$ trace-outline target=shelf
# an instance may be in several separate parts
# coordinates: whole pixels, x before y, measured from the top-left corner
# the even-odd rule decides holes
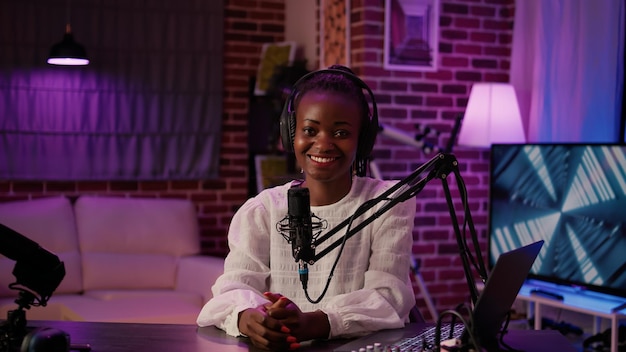
[[[600,318],[604,318],[610,320],[611,336],[611,352],[617,352],[618,330],[618,324],[621,319],[626,319],[626,308],[624,305],[626,298],[585,290],[534,280],[528,280],[522,287],[517,297],[520,300],[526,301],[535,308],[530,307],[529,311],[534,311],[534,330],[541,330],[542,313],[541,308],[544,306],[554,307],[590,315],[596,318],[594,325],[593,335],[600,332]],[[531,293],[536,289],[542,290],[558,294],[563,298],[562,300],[542,295]],[[615,311],[613,310],[621,306],[619,310]]]

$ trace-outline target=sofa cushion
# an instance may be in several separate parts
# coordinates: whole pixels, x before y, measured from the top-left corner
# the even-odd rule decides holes
[[[78,293],[82,291],[81,268],[81,263],[73,211],[70,201],[64,197],[52,197],[32,200],[0,203],[0,223],[10,228],[36,242],[42,247],[56,255],[64,262],[66,274],[63,280],[53,295],[67,293]],[[15,281],[12,271],[16,262],[0,255],[0,297],[12,296],[17,298],[17,291],[8,290],[8,284]]]
[[[197,315],[203,305],[200,295],[176,292],[168,290],[158,290],[130,291],[120,290],[118,291],[93,291],[83,295],[69,294],[70,295],[61,294],[53,296],[46,307],[33,307],[25,313],[28,320],[58,320],[104,322],[182,324],[196,324]],[[7,311],[15,309],[9,299],[0,299],[0,314],[6,318]]]
[[[176,281],[176,266],[180,256],[196,254],[200,251],[199,233],[195,206],[189,200],[172,199],[104,197],[82,196],[75,203],[75,213],[83,264],[83,286],[85,290],[105,289],[148,288],[174,288]]]
[[[196,306],[200,310],[204,303],[202,296],[200,294],[170,290],[149,289],[151,290],[94,290],[86,292],[84,296],[94,298],[103,301],[107,301],[123,299],[140,299],[148,297],[158,297],[159,299],[186,302]]]
[[[77,320],[78,316],[72,312],[63,304],[58,303],[54,301],[61,297],[82,297],[77,294],[56,294],[58,295],[53,295],[46,306],[32,306],[26,313],[26,317],[27,321],[34,320]],[[0,298],[0,315],[4,320],[7,316],[8,312],[16,309],[17,307],[13,298]]]
[[[50,302],[60,305],[63,318],[67,320],[99,322],[148,323],[175,324],[195,324],[199,310],[201,309],[200,296],[166,290],[147,290],[136,292],[121,290],[117,291],[94,291],[79,296],[61,295]]]
[[[224,258],[204,255],[182,257],[180,260],[178,269],[176,291],[200,293],[203,298],[203,304],[211,299],[213,296],[211,288],[219,276],[223,275],[224,269]]]
[[[158,289],[174,289],[177,263],[177,258],[171,255],[155,254],[138,254],[89,252],[84,254],[83,266],[84,280],[83,284],[86,290],[115,289],[141,289],[145,288]]]

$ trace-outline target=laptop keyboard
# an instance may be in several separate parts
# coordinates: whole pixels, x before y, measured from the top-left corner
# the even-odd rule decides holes
[[[397,341],[385,345],[378,343],[372,345],[364,346],[356,350],[352,350],[355,352],[423,352],[432,351],[435,343],[436,327],[433,326],[426,329],[414,336],[403,338]],[[465,328],[463,324],[455,324],[451,335],[450,336],[451,324],[442,324],[441,329],[441,342],[450,339],[460,339]]]

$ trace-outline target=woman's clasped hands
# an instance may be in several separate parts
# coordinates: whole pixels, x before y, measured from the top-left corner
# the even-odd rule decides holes
[[[270,350],[295,350],[300,348],[300,342],[312,339],[326,337],[330,328],[326,315],[320,311],[308,313],[303,313],[298,306],[286,297],[275,293],[265,292],[264,296],[271,302],[255,308],[245,310],[239,314],[239,331],[248,337],[253,345],[259,348]]]

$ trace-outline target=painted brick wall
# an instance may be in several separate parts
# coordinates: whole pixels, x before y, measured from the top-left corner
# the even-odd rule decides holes
[[[442,147],[446,146],[456,117],[464,111],[472,84],[476,82],[508,82],[514,5],[514,0],[441,0],[439,28],[439,69],[435,72],[390,71],[383,69],[384,15],[384,0],[352,0],[352,66],[376,93],[381,123],[408,131],[421,132],[416,126],[435,128],[440,134],[428,137],[427,141]],[[459,303],[468,302],[468,290],[441,181],[433,180],[417,197],[417,210],[413,252],[421,262],[421,275],[438,310],[453,308]],[[452,149],[460,164],[459,169],[468,191],[472,216],[479,235],[482,251],[486,255],[488,210],[489,155],[488,151],[470,150],[457,147]],[[415,168],[435,155],[379,136],[376,147],[375,157],[384,177],[400,179],[410,174]],[[461,212],[457,185],[453,177],[449,182],[458,216]],[[420,291],[415,287],[423,314],[428,315]]]
[[[382,68],[384,32],[384,0],[352,0],[351,66],[370,86],[376,95],[382,122],[409,131],[419,124],[437,129],[441,134],[428,140],[442,146],[447,142],[456,116],[464,111],[472,83],[482,81],[508,81],[514,0],[441,0],[439,57],[440,69],[432,73],[387,71]],[[35,198],[60,194],[75,197],[84,194],[112,195],[134,197],[171,197],[192,199],[197,205],[203,240],[203,251],[208,254],[225,255],[227,251],[226,233],[232,213],[246,200],[248,175],[247,144],[248,81],[255,73],[263,43],[284,40],[284,0],[225,0],[224,101],[222,146],[220,161],[220,178],[215,180],[148,182],[27,182],[0,180],[0,201]],[[421,273],[439,310],[448,309],[467,301],[467,289],[442,188],[438,182],[432,182],[418,196],[414,250],[422,265]],[[488,207],[488,152],[455,148],[454,153],[459,161],[461,173],[468,189],[472,215],[480,236],[483,253],[486,247]],[[375,156],[385,178],[402,178],[434,155],[379,137]],[[455,181],[450,181],[456,206],[460,204]]]

